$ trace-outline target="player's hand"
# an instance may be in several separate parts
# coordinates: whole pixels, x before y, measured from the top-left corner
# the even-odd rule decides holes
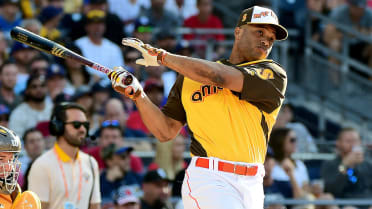
[[[114,69],[117,71],[112,71],[108,76],[110,79],[114,90],[124,95],[133,100],[136,100],[140,96],[144,97],[143,89],[136,77],[123,68],[122,67],[118,67]]]
[[[123,38],[122,40],[122,44],[126,46],[129,46],[135,48],[140,51],[143,57],[142,59],[138,59],[136,60],[136,64],[138,64],[146,66],[146,67],[151,66],[159,66],[159,64],[163,63],[163,60],[167,53],[165,50],[156,48],[148,44],[144,44],[141,40],[134,38]]]

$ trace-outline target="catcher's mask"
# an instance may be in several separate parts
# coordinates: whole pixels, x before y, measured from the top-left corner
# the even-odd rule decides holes
[[[12,131],[0,125],[0,194],[11,194],[15,189],[17,185],[17,180],[19,175],[20,169],[20,163],[18,160],[18,155],[21,150],[21,143],[19,137]]]

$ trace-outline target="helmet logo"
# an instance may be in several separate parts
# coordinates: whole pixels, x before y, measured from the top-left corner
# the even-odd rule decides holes
[[[12,146],[17,147],[19,146],[19,140],[11,140],[11,142]]]
[[[244,14],[241,21],[244,22],[246,20],[247,14]]]

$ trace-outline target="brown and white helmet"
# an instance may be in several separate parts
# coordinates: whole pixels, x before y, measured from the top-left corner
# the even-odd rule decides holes
[[[20,168],[20,163],[18,160],[18,155],[21,150],[21,142],[19,137],[12,131],[0,125],[0,157],[2,153],[13,153],[11,159],[6,161],[0,159],[0,194],[10,194],[16,189]]]

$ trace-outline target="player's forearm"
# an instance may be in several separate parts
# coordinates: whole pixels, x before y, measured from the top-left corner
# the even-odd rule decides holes
[[[159,108],[151,102],[147,96],[143,98],[138,98],[135,102],[144,123],[149,130],[159,141],[164,142],[172,139],[176,137],[182,125],[176,125],[170,122],[170,120]]]
[[[225,65],[218,63],[200,59],[187,57],[169,53],[164,57],[163,64],[164,65],[193,80],[204,84],[213,85],[221,87],[228,88],[235,91],[241,92],[243,83],[243,74],[237,70]]]

